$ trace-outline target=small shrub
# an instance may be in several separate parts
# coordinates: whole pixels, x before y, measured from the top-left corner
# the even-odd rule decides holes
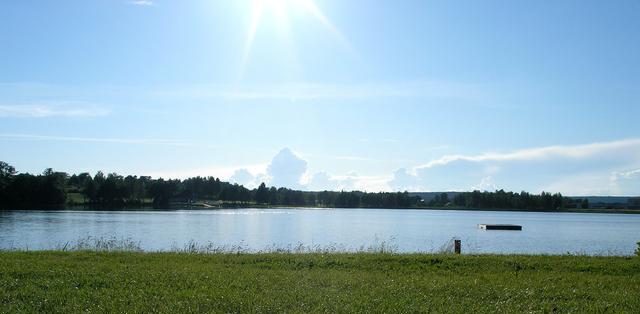
[[[637,242],[637,246],[638,246],[636,249],[635,254],[638,256],[640,256],[640,242]]]

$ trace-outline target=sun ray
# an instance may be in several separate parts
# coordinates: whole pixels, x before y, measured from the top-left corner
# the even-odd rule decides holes
[[[338,28],[328,19],[317,5],[311,0],[294,0],[301,5],[322,24],[346,47],[350,50],[352,50],[352,47],[350,43]]]
[[[264,0],[252,0],[251,11],[251,21],[247,35],[244,45],[244,49],[242,57],[241,69],[239,75],[238,81],[242,80],[247,67],[253,44],[263,13],[263,4]]]
[[[295,43],[293,31],[293,26],[291,22],[289,14],[290,8],[285,1],[290,1],[288,0],[271,0],[274,1],[282,1],[278,5],[273,7],[273,13],[275,17],[275,22],[277,29],[277,33],[276,35],[283,49],[281,52],[281,57],[286,61],[282,66],[282,71],[291,78],[295,78],[302,73],[301,72],[298,55],[298,51]]]

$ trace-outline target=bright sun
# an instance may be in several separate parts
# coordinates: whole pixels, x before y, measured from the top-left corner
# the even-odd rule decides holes
[[[291,8],[301,8],[312,14],[317,18],[324,19],[321,12],[312,0],[252,0],[252,8],[253,12],[261,15],[265,11],[270,11],[276,14],[280,14],[285,13]]]
[[[314,2],[314,0],[251,0],[251,20],[249,30],[246,39],[242,66],[244,71],[250,55],[257,31],[260,26],[262,18],[265,14],[271,14],[278,21],[285,25],[289,25],[289,14],[295,9],[299,12],[303,12],[308,15],[312,16],[317,22],[319,22],[335,36],[345,47],[350,47],[347,41],[341,33],[324,14]]]
[[[254,0],[253,5],[254,9],[256,9],[260,10],[264,8],[271,9],[277,12],[277,11],[281,11],[285,10],[288,3],[287,2],[289,1],[283,0]]]

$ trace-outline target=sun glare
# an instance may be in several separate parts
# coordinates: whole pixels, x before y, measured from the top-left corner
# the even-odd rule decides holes
[[[255,0],[254,2],[254,6],[258,6],[262,8],[269,9],[274,11],[279,12],[284,10],[288,4],[288,0]]]
[[[311,16],[333,34],[339,42],[350,50],[350,45],[346,39],[342,34],[324,14],[321,9],[317,6],[313,0],[251,0],[251,17],[249,29],[245,42],[245,46],[242,61],[242,66],[240,78],[243,76],[249,59],[258,29],[259,29],[265,15],[269,14],[281,27],[282,32],[289,32],[289,22],[290,14],[295,14],[292,12],[299,12],[296,14],[305,14]]]

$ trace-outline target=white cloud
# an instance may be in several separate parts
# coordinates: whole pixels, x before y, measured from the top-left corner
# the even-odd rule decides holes
[[[472,190],[487,191],[495,191],[499,189],[491,176],[488,176],[483,178],[482,179],[476,186],[472,187]]]
[[[193,171],[192,176],[213,174],[253,188],[263,181],[269,186],[318,191],[325,190],[359,190],[372,192],[385,191],[456,191],[505,189],[515,191],[523,190],[536,193],[543,191],[560,192],[566,195],[640,195],[640,139],[624,140],[581,145],[552,146],[518,150],[502,153],[489,153],[474,155],[459,155],[445,156],[420,166],[410,169],[399,169],[391,176],[377,175],[361,176],[354,172],[336,176],[326,172],[308,173],[308,160],[287,148],[278,152],[268,164],[234,167],[219,169]]]
[[[389,184],[394,190],[401,191],[419,191],[423,190],[420,178],[416,175],[414,173],[410,173],[406,168],[402,168],[395,171],[392,178],[389,182]]]
[[[390,177],[384,176],[361,176],[353,172],[340,176],[332,176],[325,172],[320,172],[313,175],[309,181],[304,187],[306,190],[317,191],[327,190],[334,191],[341,191],[339,190],[349,191],[356,190],[372,192],[389,191],[390,189],[388,183]]]
[[[619,195],[640,195],[640,169],[636,169],[634,170],[624,171],[618,172],[616,171],[612,173],[610,177],[611,187],[612,194]]]
[[[229,176],[229,182],[234,183],[236,183],[244,186],[248,188],[252,188],[256,186],[255,181],[256,177],[247,169],[246,168],[242,168],[237,170],[236,170],[230,178]]]
[[[303,159],[289,148],[284,148],[275,156],[273,158],[267,169],[266,174],[269,180],[269,184],[277,187],[302,188],[302,180],[307,171],[307,161]]]
[[[149,0],[136,0],[134,1],[129,1],[129,3],[133,5],[144,6],[150,6],[154,5],[154,2]]]
[[[109,114],[108,110],[93,105],[79,104],[61,104],[57,105],[47,104],[43,104],[39,105],[0,105],[0,117],[40,118],[57,117],[92,117],[103,116]]]
[[[318,172],[311,177],[306,185],[307,189],[312,191],[316,191],[331,190],[335,189],[336,183],[327,172]]]
[[[148,171],[143,175],[148,175],[154,177],[161,177],[167,179],[169,178],[174,179],[185,179],[190,177],[205,176],[203,177],[211,176],[219,178],[222,180],[230,181],[234,174],[240,169],[246,169],[249,173],[255,177],[255,182],[260,181],[261,177],[266,170],[267,164],[254,164],[252,165],[216,167],[207,167],[187,169],[180,169],[168,171],[167,170],[155,171]]]
[[[276,154],[268,164],[260,164],[232,167],[218,167],[172,171],[157,171],[146,174],[154,177],[173,178],[185,178],[199,176],[215,176],[253,189],[263,182],[269,186],[282,187],[306,190],[360,190],[375,191],[388,190],[387,182],[389,178],[385,177],[365,177],[352,173],[342,176],[333,176],[325,172],[321,172],[310,175],[307,170],[308,162],[289,148],[284,148]]]
[[[637,169],[633,170],[621,172],[618,172],[614,173],[616,177],[621,178],[629,179],[640,178],[640,169]]]
[[[534,192],[547,191],[578,195],[593,194],[640,194],[640,186],[635,185],[636,171],[621,171],[621,169],[635,169],[640,166],[640,139],[627,139],[617,141],[601,142],[579,145],[559,145],[525,149],[501,153],[492,152],[474,155],[447,155],[409,170],[400,169],[389,183],[394,190],[402,190],[408,187],[425,191],[462,190],[503,188],[516,191],[523,190]]]
[[[335,176],[331,178],[335,183],[333,190],[353,191],[358,189],[358,184],[359,178],[358,174],[353,171],[343,176]]]
[[[593,143],[583,145],[551,146],[536,148],[519,150],[507,153],[486,153],[478,155],[446,155],[439,159],[430,162],[416,168],[428,168],[445,165],[457,161],[483,162],[496,161],[521,161],[548,160],[556,158],[581,159],[597,155],[613,153],[622,150],[631,148],[640,151],[640,139],[629,139],[618,141]]]

